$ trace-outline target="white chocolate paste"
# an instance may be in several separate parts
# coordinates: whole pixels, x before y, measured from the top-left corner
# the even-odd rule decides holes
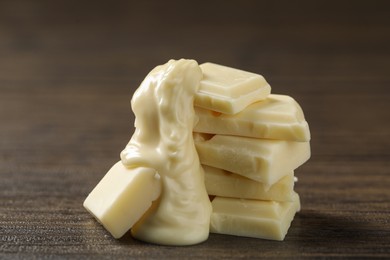
[[[135,93],[131,102],[133,111],[136,117],[135,122],[136,130],[130,141],[121,154],[122,163],[128,168],[141,167],[154,168],[160,176],[162,185],[162,191],[160,197],[144,215],[133,227],[131,231],[135,238],[148,242],[167,245],[189,245],[199,243],[207,239],[209,235],[210,218],[212,209],[204,184],[204,174],[194,144],[192,132],[196,119],[193,105],[194,97],[197,92],[202,76],[202,72],[196,61],[183,59],[177,61],[171,60],[167,63],[157,67],[150,72]]]

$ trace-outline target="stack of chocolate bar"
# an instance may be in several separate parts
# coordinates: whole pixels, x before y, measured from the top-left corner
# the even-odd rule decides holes
[[[298,103],[291,96],[271,94],[271,88],[264,78],[260,75],[211,63],[205,63],[200,66],[203,72],[203,79],[195,99],[195,112],[198,117],[198,121],[194,129],[194,140],[200,160],[205,172],[205,183],[207,191],[212,200],[213,212],[211,218],[210,232],[275,240],[283,240],[297,211],[300,211],[300,202],[298,194],[294,191],[295,180],[294,171],[310,158],[310,131],[302,110]]]

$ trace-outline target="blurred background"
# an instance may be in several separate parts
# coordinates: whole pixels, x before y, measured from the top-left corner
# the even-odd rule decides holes
[[[83,226],[72,226],[72,223],[93,223],[80,204],[113,163],[119,160],[119,154],[133,134],[133,115],[130,108],[130,98],[148,72],[157,65],[167,62],[169,59],[190,58],[199,62],[213,62],[262,74],[271,85],[273,93],[293,96],[301,104],[312,132],[312,158],[296,172],[299,182],[296,189],[300,192],[305,211],[297,219],[290,236],[311,246],[289,243],[278,245],[296,253],[316,250],[334,238],[333,233],[325,233],[323,240],[315,240],[317,247],[311,247],[315,231],[318,231],[319,225],[316,224],[319,218],[322,224],[332,227],[333,220],[305,213],[336,211],[333,216],[373,223],[388,231],[389,202],[390,199],[390,1],[29,1],[29,0],[0,0],[0,219],[6,228],[0,230],[0,234],[15,234],[16,221],[29,223],[38,213],[23,215],[25,210],[43,209],[39,213],[52,228],[34,245],[53,245],[46,235],[58,231],[65,247],[77,240],[79,252],[89,252],[93,239],[87,235]],[[37,237],[31,229],[23,229],[15,237],[28,245],[28,237]],[[378,237],[365,235],[348,249],[368,246],[365,240],[376,242]],[[57,212],[54,218],[61,219],[69,227],[69,231],[56,226],[50,212]],[[352,237],[359,237],[356,233],[334,240],[338,246]],[[348,225],[349,221],[334,225],[334,231]],[[114,248],[106,247],[103,241],[99,249],[108,252]],[[310,231],[306,227],[311,222],[318,230]],[[373,212],[379,212],[375,220],[370,219]],[[19,251],[8,244],[7,250]],[[276,247],[261,252],[273,252]],[[106,242],[115,247],[115,241]],[[382,240],[382,246],[386,246],[386,240]]]
[[[305,78],[326,79],[330,77],[341,79],[357,78],[365,80],[384,76],[389,64],[388,54],[389,44],[389,4],[385,1],[218,1],[117,1],[4,1],[0,2],[1,26],[1,76],[19,72],[20,76],[79,78],[135,78],[130,74],[137,75],[141,79],[144,73],[150,70],[151,64],[159,64],[171,58],[193,58],[201,62],[210,60],[216,62],[257,71],[267,76],[270,80],[284,78],[300,79]]]
[[[389,101],[388,89],[390,68],[390,10],[388,1],[193,1],[27,1],[23,0],[7,1],[1,0],[0,5],[0,84],[3,123],[7,118],[7,124],[2,126],[3,138],[7,138],[4,128],[14,132],[13,125],[19,125],[26,117],[35,119],[36,128],[45,133],[51,128],[59,127],[68,129],[65,134],[81,130],[72,128],[79,126],[93,135],[92,131],[115,131],[122,136],[112,141],[117,151],[132,130],[132,116],[128,103],[134,90],[153,67],[170,59],[191,58],[201,63],[209,61],[262,74],[271,84],[273,93],[287,94],[296,98],[303,107],[309,122],[317,118],[317,125],[311,125],[315,137],[322,130],[369,131],[368,125],[358,124],[359,129],[348,129],[348,122],[358,120],[373,120]],[[373,92],[381,92],[379,99],[368,109],[365,102]],[[348,94],[362,89],[368,90],[351,100]],[[342,118],[333,119],[330,110],[344,113]],[[377,121],[388,126],[390,118],[381,116]],[[97,106],[89,107],[88,102],[95,97],[99,99]],[[26,101],[19,95],[20,91],[31,93]],[[110,95],[101,98],[97,93],[101,91]],[[78,113],[77,122],[72,122],[73,113]],[[111,114],[112,106],[117,106],[115,115]],[[6,108],[11,111],[4,111],[6,102],[13,102]],[[37,114],[38,106],[47,107]],[[60,97],[73,95],[66,101]],[[315,99],[310,105],[305,99]],[[327,99],[330,93],[332,100]]]

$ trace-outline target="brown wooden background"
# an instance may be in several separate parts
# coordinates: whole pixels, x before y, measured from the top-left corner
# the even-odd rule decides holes
[[[388,1],[196,1],[189,3],[178,1],[18,1],[0,1],[0,258],[127,258],[222,258],[372,256],[390,257],[390,6]],[[259,73],[265,76],[273,88],[273,93],[292,95],[303,107],[312,132],[312,159],[296,171],[299,181],[296,188],[301,196],[303,209],[296,217],[284,242],[279,242],[212,234],[207,242],[192,247],[171,247],[151,245],[134,240],[128,235],[119,240],[113,239],[82,207],[83,200],[111,166],[119,159],[119,154],[133,133],[133,117],[129,104],[132,94],[149,70],[171,58],[194,58],[200,63],[210,61]]]

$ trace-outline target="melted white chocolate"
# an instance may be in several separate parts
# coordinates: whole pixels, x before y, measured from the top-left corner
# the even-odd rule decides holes
[[[136,130],[130,141],[121,154],[122,163],[128,168],[143,167],[152,168],[161,176],[162,190],[160,197],[146,213],[133,227],[131,231],[135,238],[148,242],[167,245],[189,245],[199,243],[208,238],[211,212],[211,205],[204,184],[204,174],[194,144],[192,132],[196,120],[193,104],[194,97],[198,89],[202,76],[202,72],[195,60],[181,60],[176,61],[171,60],[166,64],[157,67],[150,72],[135,93],[132,99],[132,108],[136,117],[135,124]]]

